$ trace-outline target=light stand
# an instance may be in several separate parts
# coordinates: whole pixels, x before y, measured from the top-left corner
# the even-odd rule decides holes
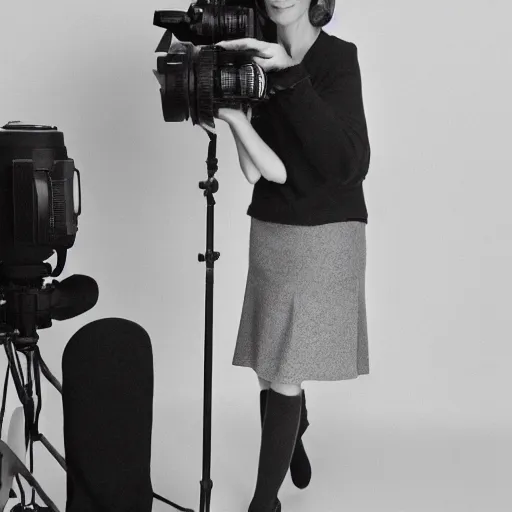
[[[219,189],[219,185],[214,176],[218,168],[216,154],[217,135],[207,131],[210,138],[207,163],[208,175],[208,180],[199,182],[199,188],[205,190],[204,195],[207,201],[206,253],[198,255],[198,262],[206,262],[205,324],[204,389],[203,420],[203,471],[200,483],[201,488],[199,512],[210,512],[211,490],[214,484],[210,477],[211,463],[211,416],[212,394],[212,364],[213,342],[213,314],[214,262],[219,259],[221,253],[213,251],[214,227],[214,212],[215,200],[213,196]]]

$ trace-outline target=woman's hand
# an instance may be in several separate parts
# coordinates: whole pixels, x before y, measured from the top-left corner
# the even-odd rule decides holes
[[[218,111],[217,118],[225,121],[229,124],[236,122],[241,119],[247,120],[250,122],[252,115],[252,108],[250,105],[246,116],[243,110],[241,105],[239,109],[223,107],[219,108]]]
[[[254,62],[261,66],[264,71],[273,71],[283,69],[298,64],[286,51],[284,47],[278,44],[259,40],[254,38],[244,38],[228,41],[222,41],[215,44],[229,50],[244,50],[251,49],[256,50],[260,53],[261,57],[255,56],[252,57]]]

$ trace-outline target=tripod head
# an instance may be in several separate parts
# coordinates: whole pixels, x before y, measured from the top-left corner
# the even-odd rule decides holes
[[[51,274],[51,265],[46,263],[26,265],[16,265],[0,264],[0,344],[4,344],[9,339],[21,353],[33,350],[39,338],[36,329],[49,327],[52,325],[51,318],[51,297],[55,287],[51,285],[43,290],[43,280]]]

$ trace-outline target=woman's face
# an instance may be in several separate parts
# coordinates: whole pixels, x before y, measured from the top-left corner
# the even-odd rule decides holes
[[[264,0],[264,2],[267,14],[276,25],[287,25],[294,22],[298,19],[304,16],[308,17],[308,12],[311,0]]]

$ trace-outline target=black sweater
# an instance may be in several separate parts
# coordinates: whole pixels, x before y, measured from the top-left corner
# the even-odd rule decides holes
[[[286,183],[282,184],[268,181],[262,176],[254,186],[252,199],[246,214],[261,221],[294,225],[318,225],[342,221],[357,220],[367,223],[368,216],[363,191],[363,183],[369,168],[370,150],[363,104],[361,78],[356,45],[328,34],[323,29],[300,63],[282,70],[268,72],[270,100],[258,103],[253,109],[252,127],[284,163],[287,173]]]

